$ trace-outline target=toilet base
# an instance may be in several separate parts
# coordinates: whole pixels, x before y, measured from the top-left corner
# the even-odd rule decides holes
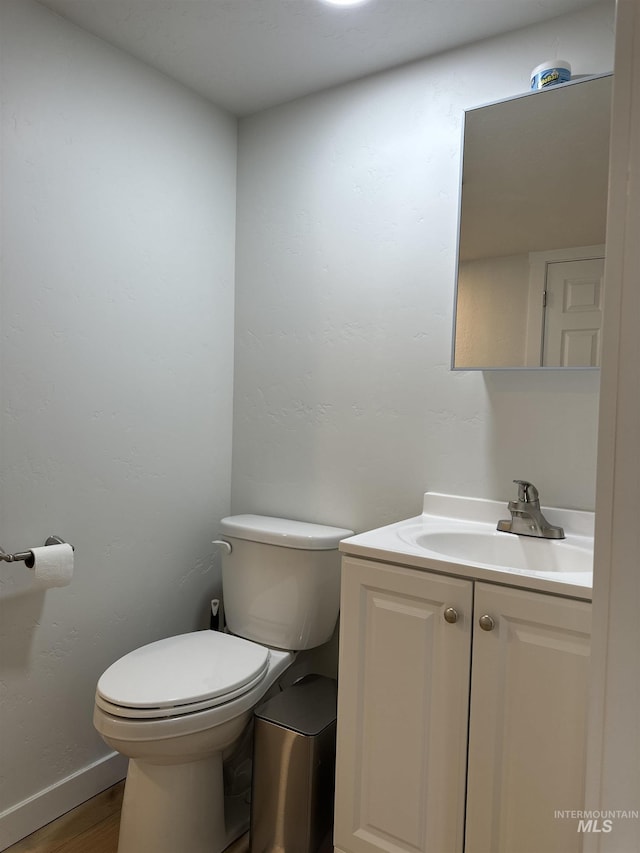
[[[108,746],[130,759],[122,809],[118,853],[220,853],[248,829],[248,805],[243,784],[246,773],[242,759],[232,772],[232,763],[256,706],[296,657],[293,653],[270,649],[269,667],[263,680],[246,694],[219,706],[175,717],[155,719],[132,718],[115,715],[102,709],[97,703],[94,707],[94,725]],[[225,804],[223,766],[224,757],[228,761],[229,793],[236,795]]]
[[[176,853],[183,850],[192,853],[221,853],[242,831],[242,827],[234,827],[229,834],[225,826],[222,755],[220,751],[202,760],[181,764],[161,765],[130,759],[122,807],[118,853]]]

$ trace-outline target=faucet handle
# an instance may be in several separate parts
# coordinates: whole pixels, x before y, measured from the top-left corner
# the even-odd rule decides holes
[[[518,485],[518,500],[521,502],[526,503],[538,501],[539,497],[537,488],[530,482],[523,480],[516,480],[518,479],[512,481]]]

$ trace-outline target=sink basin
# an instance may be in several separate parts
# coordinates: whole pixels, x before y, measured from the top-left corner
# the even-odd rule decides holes
[[[462,529],[453,531],[441,530],[426,531],[421,525],[398,530],[398,535],[406,542],[449,560],[475,565],[481,565],[530,573],[569,573],[591,574],[593,569],[593,555],[591,550],[573,543],[569,540],[548,540],[522,536],[497,531],[493,529],[471,531]]]
[[[505,502],[428,492],[424,494],[423,514],[342,540],[340,550],[347,555],[387,562],[426,571],[445,573],[459,577],[590,600],[593,580],[594,513],[581,510],[542,506],[549,523],[564,528],[566,539],[548,540],[500,531],[496,529],[499,520],[504,519],[507,509]]]

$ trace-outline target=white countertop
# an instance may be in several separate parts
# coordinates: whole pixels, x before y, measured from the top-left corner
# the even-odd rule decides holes
[[[576,548],[593,553],[593,531],[594,515],[590,512],[542,507],[542,511],[550,523],[561,525],[567,537],[562,540],[542,540],[532,537],[517,537],[534,542],[531,549],[537,558],[527,561],[526,567],[514,568],[485,564],[432,551],[412,541],[433,533],[479,533],[485,536],[495,536],[498,544],[501,538],[515,535],[496,531],[497,520],[510,517],[505,503],[446,495],[427,492],[424,497],[424,511],[421,515],[350,537],[340,542],[340,551],[345,554],[476,580],[505,585],[586,600],[592,599],[592,572],[562,570],[563,558]],[[530,547],[530,543],[523,543],[523,547]]]

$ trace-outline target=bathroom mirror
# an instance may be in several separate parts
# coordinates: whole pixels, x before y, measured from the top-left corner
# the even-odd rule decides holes
[[[466,111],[465,116],[452,369],[598,367],[600,351],[600,322],[603,285],[612,76],[586,78]]]

